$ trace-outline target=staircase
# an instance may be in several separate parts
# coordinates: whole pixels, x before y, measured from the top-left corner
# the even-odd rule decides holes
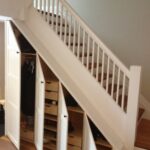
[[[31,42],[38,52],[61,80],[70,91],[73,96],[77,99],[79,103],[86,112],[92,121],[93,121],[106,137],[114,149],[122,149],[133,150],[135,140],[137,121],[137,116],[139,109],[141,114],[141,110],[138,105],[139,104],[140,76],[141,70],[139,66],[131,66],[129,70],[105,45],[73,10],[65,0],[34,0],[34,9],[30,7],[27,19],[24,23],[14,20],[14,22]],[[41,25],[47,32],[47,35],[38,30]],[[143,121],[142,119],[138,126],[139,135]],[[37,43],[32,38],[37,38],[41,42]],[[60,67],[63,68],[63,72],[67,72],[69,74],[62,74]],[[58,67],[57,62],[64,64],[62,66]],[[64,66],[65,59],[69,61]],[[138,142],[138,134],[137,136],[136,147]],[[58,44],[53,43],[56,39]],[[48,38],[54,39],[49,41]],[[27,32],[26,28],[30,29]],[[81,84],[85,87],[80,87]],[[36,35],[34,37],[30,34]],[[55,59],[56,63],[53,63]],[[32,33],[28,32],[32,31]],[[59,70],[55,69],[59,68]],[[73,69],[75,69],[75,73]]]

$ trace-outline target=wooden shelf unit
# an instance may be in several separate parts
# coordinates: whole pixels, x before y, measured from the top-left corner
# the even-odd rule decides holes
[[[52,150],[56,150],[57,146],[57,128],[58,112],[58,103],[59,81],[57,80],[46,80],[45,89],[45,107],[44,124],[44,141],[45,139],[43,146],[44,149]],[[54,134],[51,134],[52,133]]]
[[[43,75],[44,73],[45,85],[45,93],[44,110],[44,131],[43,146],[43,150],[56,150],[57,148],[57,138],[58,132],[57,134],[58,126],[58,107],[59,101],[58,103],[59,95],[59,81],[52,71],[50,69],[42,59],[43,58],[40,58],[40,62],[42,67]]]

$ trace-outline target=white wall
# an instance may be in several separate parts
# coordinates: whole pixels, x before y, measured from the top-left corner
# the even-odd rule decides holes
[[[142,79],[142,93],[144,97],[150,100],[150,94],[149,90],[150,86],[150,0],[68,0],[73,7],[88,24],[93,30],[104,42],[125,64],[127,66],[135,64],[136,65],[142,65],[143,70]]]
[[[3,99],[4,97],[4,72],[5,74],[4,67],[4,57],[5,59],[4,54],[4,23],[2,22],[0,22],[0,99]]]
[[[22,17],[23,14],[22,14],[24,10],[22,8],[24,7],[24,3],[23,0],[0,0],[0,16],[6,16],[15,18]],[[28,0],[24,0],[26,1]]]

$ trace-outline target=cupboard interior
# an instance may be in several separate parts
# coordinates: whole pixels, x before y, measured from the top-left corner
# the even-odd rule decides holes
[[[45,100],[44,117],[44,134],[43,149],[46,150],[50,149],[56,150],[57,148],[57,139],[58,115],[58,105],[59,85],[59,81],[52,71],[49,68],[46,64],[41,58],[40,60],[41,64],[45,80]]]
[[[25,144],[21,144],[26,142],[29,143],[34,143],[34,133],[35,107],[35,83],[36,65],[36,53],[34,49],[27,40],[21,33],[13,23],[12,22],[12,27],[20,49],[21,57],[21,95],[20,118],[20,147],[22,150],[22,145],[24,145]]]
[[[84,116],[83,111],[79,105],[76,101],[66,89],[67,88],[63,87],[64,94],[67,108],[69,117],[68,122],[68,150],[81,150],[83,147],[83,118]]]

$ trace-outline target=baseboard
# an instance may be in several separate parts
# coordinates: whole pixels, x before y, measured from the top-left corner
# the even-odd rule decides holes
[[[135,147],[134,150],[145,150],[147,149],[143,149],[141,148]]]
[[[141,107],[145,109],[145,112],[142,118],[149,119],[150,119],[150,103],[141,93],[140,98],[140,107]]]

